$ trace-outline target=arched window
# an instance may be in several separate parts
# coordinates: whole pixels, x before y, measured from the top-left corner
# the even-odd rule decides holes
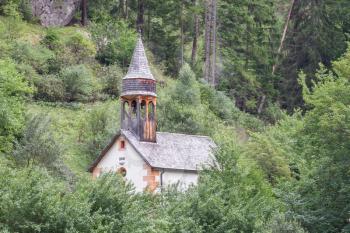
[[[118,167],[117,173],[121,174],[124,178],[125,177],[127,173],[127,171],[124,167],[120,167],[119,169]]]
[[[128,101],[124,101],[123,106],[123,118],[125,119],[126,116],[129,116],[129,105]]]
[[[141,105],[141,111],[140,109],[141,113],[140,111],[141,117],[143,119],[147,118],[146,117],[146,101],[144,100],[142,100]]]
[[[155,113],[154,110],[154,105],[152,101],[150,103],[149,101],[148,108],[148,115],[149,119],[152,119],[153,121]]]
[[[131,106],[131,116],[132,118],[136,118],[137,112],[137,103],[134,99],[134,101],[132,101]]]

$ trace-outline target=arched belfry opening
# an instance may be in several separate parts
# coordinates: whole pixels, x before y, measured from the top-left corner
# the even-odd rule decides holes
[[[122,129],[130,131],[135,134],[140,141],[156,142],[156,101],[157,97],[156,92],[156,81],[150,70],[141,37],[139,36],[128,71],[128,72],[122,81],[122,85],[121,102],[122,106],[121,110],[121,125]]]

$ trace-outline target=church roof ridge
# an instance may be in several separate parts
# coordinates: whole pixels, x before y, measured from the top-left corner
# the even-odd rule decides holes
[[[124,79],[128,79],[139,78],[155,80],[152,73],[151,73],[147,57],[145,51],[141,36],[139,34],[136,44],[132,57],[128,70],[128,71]]]
[[[114,143],[117,138],[121,135],[123,135],[128,139],[130,143],[138,153],[151,167],[158,168],[193,171],[201,170],[201,165],[215,164],[215,157],[213,151],[218,147],[213,140],[208,136],[183,134],[179,133],[157,132],[157,143],[139,141],[136,135],[130,131],[121,129],[112,139],[111,141],[96,159],[89,169],[90,173],[99,162]]]

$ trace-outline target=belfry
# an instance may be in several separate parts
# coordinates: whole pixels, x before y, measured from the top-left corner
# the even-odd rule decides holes
[[[121,128],[132,132],[137,136],[140,141],[156,142],[156,97],[157,99],[156,90],[156,81],[150,70],[141,37],[139,35],[137,42],[127,74],[122,80],[121,107]]]

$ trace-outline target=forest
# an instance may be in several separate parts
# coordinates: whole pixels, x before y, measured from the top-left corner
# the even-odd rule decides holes
[[[350,0],[340,0],[97,0],[43,1],[33,0],[0,0],[0,232],[174,232],[193,232],[326,233],[350,233]],[[201,170],[198,184],[183,192],[175,185],[164,188],[161,193],[135,192],[133,185],[117,174],[106,174],[93,180],[87,168],[119,129],[121,81],[127,71],[138,35],[141,33],[153,75],[157,78],[157,101],[158,131],[210,136],[218,146],[215,156],[219,166]],[[39,2],[54,2],[63,13],[41,17],[34,5]],[[61,19],[68,8],[60,6],[70,2],[77,7],[66,21]]]

